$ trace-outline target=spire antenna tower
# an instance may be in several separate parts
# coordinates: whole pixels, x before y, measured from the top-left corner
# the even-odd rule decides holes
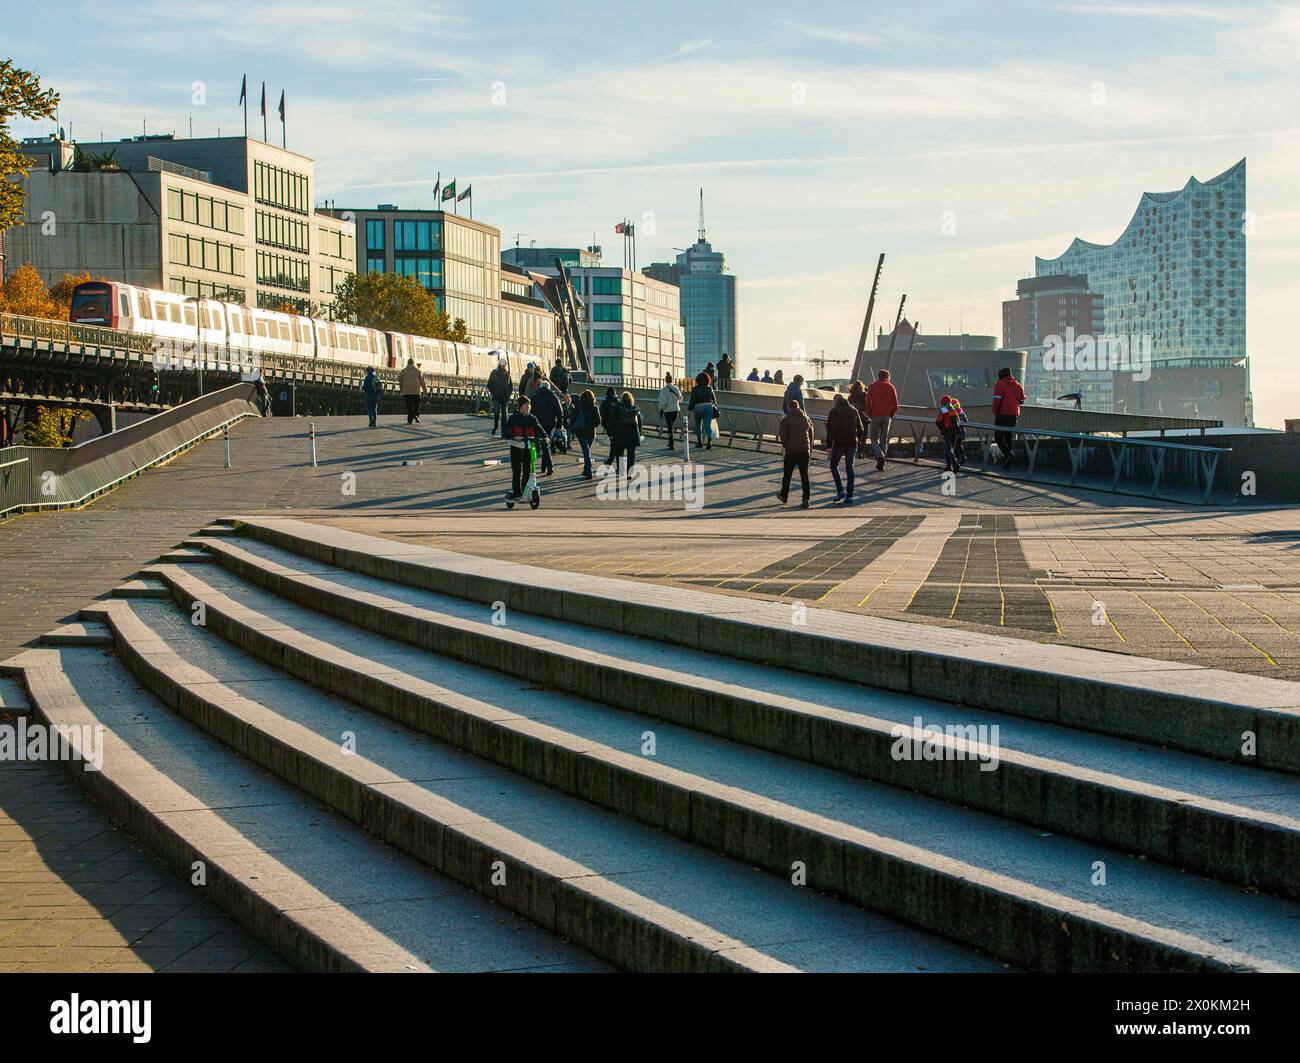
[[[701,186],[699,193],[699,217],[698,240],[701,243],[706,242],[704,218],[704,209],[703,190]]]

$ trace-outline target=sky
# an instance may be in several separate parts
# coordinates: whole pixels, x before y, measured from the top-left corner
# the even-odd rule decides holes
[[[1284,417],[1300,417],[1300,361],[1290,350],[1300,265],[1300,3],[1071,0],[782,2],[586,2],[519,5],[438,0],[223,0],[136,0],[128,5],[49,0],[6,12],[4,53],[62,93],[59,121],[77,140],[168,131],[199,136],[243,131],[239,79],[249,76],[253,135],[260,134],[257,99],[266,81],[271,141],[281,139],[275,104],[286,91],[288,147],[316,158],[317,195],[342,207],[431,207],[435,175],[474,186],[474,216],[501,229],[503,245],[603,246],[608,265],[623,260],[617,220],[637,223],[639,264],[665,260],[695,240],[699,188],[704,188],[707,236],[740,280],[739,365],[776,368],[797,351],[849,359],[858,337],[877,254],[887,254],[875,324],[891,324],[901,294],[924,332],[1000,333],[1001,306],[1040,256],[1056,257],[1075,235],[1106,244],[1121,234],[1144,191],[1171,191],[1247,160],[1247,204],[1255,219],[1247,256],[1248,339],[1257,424],[1280,427]],[[55,123],[16,122],[17,136],[52,132]]]

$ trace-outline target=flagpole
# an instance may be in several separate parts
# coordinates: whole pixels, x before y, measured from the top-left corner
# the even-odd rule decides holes
[[[248,139],[248,113],[247,92],[246,73],[243,77],[241,96],[244,114],[244,138]]]
[[[282,95],[279,108],[282,125],[282,148],[287,149],[287,114],[285,96],[285,90],[282,90]]]
[[[261,100],[261,112],[263,120],[264,130],[263,142],[268,144],[269,140],[267,129],[266,102],[266,83],[263,81]]]

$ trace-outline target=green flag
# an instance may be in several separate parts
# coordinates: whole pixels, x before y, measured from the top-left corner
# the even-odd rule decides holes
[[[456,195],[456,180],[452,179],[443,188],[441,197],[443,202],[450,200],[454,200]]]

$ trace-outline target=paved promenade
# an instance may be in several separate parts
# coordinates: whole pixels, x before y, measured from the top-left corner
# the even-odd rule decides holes
[[[646,499],[601,496],[601,484],[581,481],[575,454],[557,457],[557,475],[543,481],[543,507],[506,512],[501,501],[510,477],[504,447],[481,419],[448,415],[409,428],[397,417],[371,432],[360,418],[319,420],[318,467],[310,466],[305,422],[270,419],[243,423],[232,432],[234,468],[223,470],[220,443],[207,443],[140,477],[81,511],[23,516],[0,522],[0,661],[213,519],[238,513],[288,515],[381,536],[552,568],[624,577],[898,618],[934,627],[936,640],[952,626],[1293,679],[1300,675],[1300,536],[1293,510],[1195,508],[969,475],[948,495],[938,468],[892,462],[878,475],[867,462],[853,509],[836,506],[824,455],[813,462],[813,508],[806,512],[776,503],[779,455],[725,447],[692,454],[701,476],[699,496]],[[0,763],[0,969],[257,969],[282,966],[207,902],[198,902],[52,766]],[[652,465],[667,467],[680,459],[652,437],[641,456]]]

